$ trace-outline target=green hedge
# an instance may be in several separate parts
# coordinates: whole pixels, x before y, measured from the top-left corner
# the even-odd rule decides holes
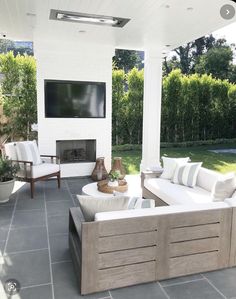
[[[225,80],[214,79],[212,76],[195,74],[187,76],[183,75],[180,70],[174,70],[168,76],[163,78],[162,107],[161,132],[161,141],[171,143],[187,142],[187,144],[192,141],[211,140],[236,138],[236,85],[232,84]],[[113,145],[126,144],[142,144],[142,113],[143,85],[144,81],[143,72],[134,68],[127,74],[120,70],[113,70]]]
[[[231,144],[235,144],[236,142],[236,138],[232,138],[234,139],[225,139],[207,140],[193,141],[179,142],[173,143],[161,142],[160,148],[181,148],[194,147],[203,146],[208,145],[206,146],[212,145]],[[123,145],[114,145],[112,148],[113,151],[127,151],[138,150],[142,150],[142,145],[138,144],[125,144]]]

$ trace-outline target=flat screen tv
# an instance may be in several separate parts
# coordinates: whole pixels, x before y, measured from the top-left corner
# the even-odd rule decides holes
[[[49,80],[45,80],[45,117],[48,118],[105,118],[106,110],[105,112],[106,102],[106,84],[103,82],[90,82]]]

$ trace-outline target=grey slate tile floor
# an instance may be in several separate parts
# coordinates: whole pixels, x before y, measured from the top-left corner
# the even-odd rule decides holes
[[[2,258],[0,254],[0,299],[7,299],[2,289],[2,284],[9,278],[16,278],[21,283],[21,290],[19,294],[11,297],[13,299],[108,299],[219,299],[236,299],[236,268],[217,271],[145,284],[84,296],[80,296],[68,247],[68,208],[77,205],[76,194],[81,194],[82,186],[91,181],[87,178],[62,179],[62,187],[59,191],[54,180],[36,183],[36,195],[33,201],[29,196],[29,184],[24,185],[17,193],[12,195],[8,203],[0,205],[0,250]]]

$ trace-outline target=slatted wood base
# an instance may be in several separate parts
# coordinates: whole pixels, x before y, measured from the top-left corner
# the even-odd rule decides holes
[[[81,281],[81,293],[85,294],[152,281],[164,279],[213,270],[229,266],[231,229],[232,219],[232,208],[203,211],[142,217],[117,220],[102,221],[86,223],[78,221],[78,217],[75,212],[77,208],[71,208],[70,227],[75,232],[77,226],[78,234],[82,241],[79,250],[73,243],[80,244],[80,242],[75,243],[72,239],[70,247],[74,257],[77,256],[74,261],[78,260],[77,265],[77,269],[81,259],[82,276]],[[73,225],[73,217],[76,217],[77,225]],[[74,252],[81,250],[81,254]]]

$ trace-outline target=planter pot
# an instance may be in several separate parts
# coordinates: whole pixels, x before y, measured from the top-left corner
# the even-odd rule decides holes
[[[9,201],[9,198],[12,192],[14,187],[15,179],[5,182],[0,182],[0,204]]]
[[[114,181],[108,181],[108,184],[106,184],[110,187],[118,187],[119,186],[119,182],[116,180]]]

